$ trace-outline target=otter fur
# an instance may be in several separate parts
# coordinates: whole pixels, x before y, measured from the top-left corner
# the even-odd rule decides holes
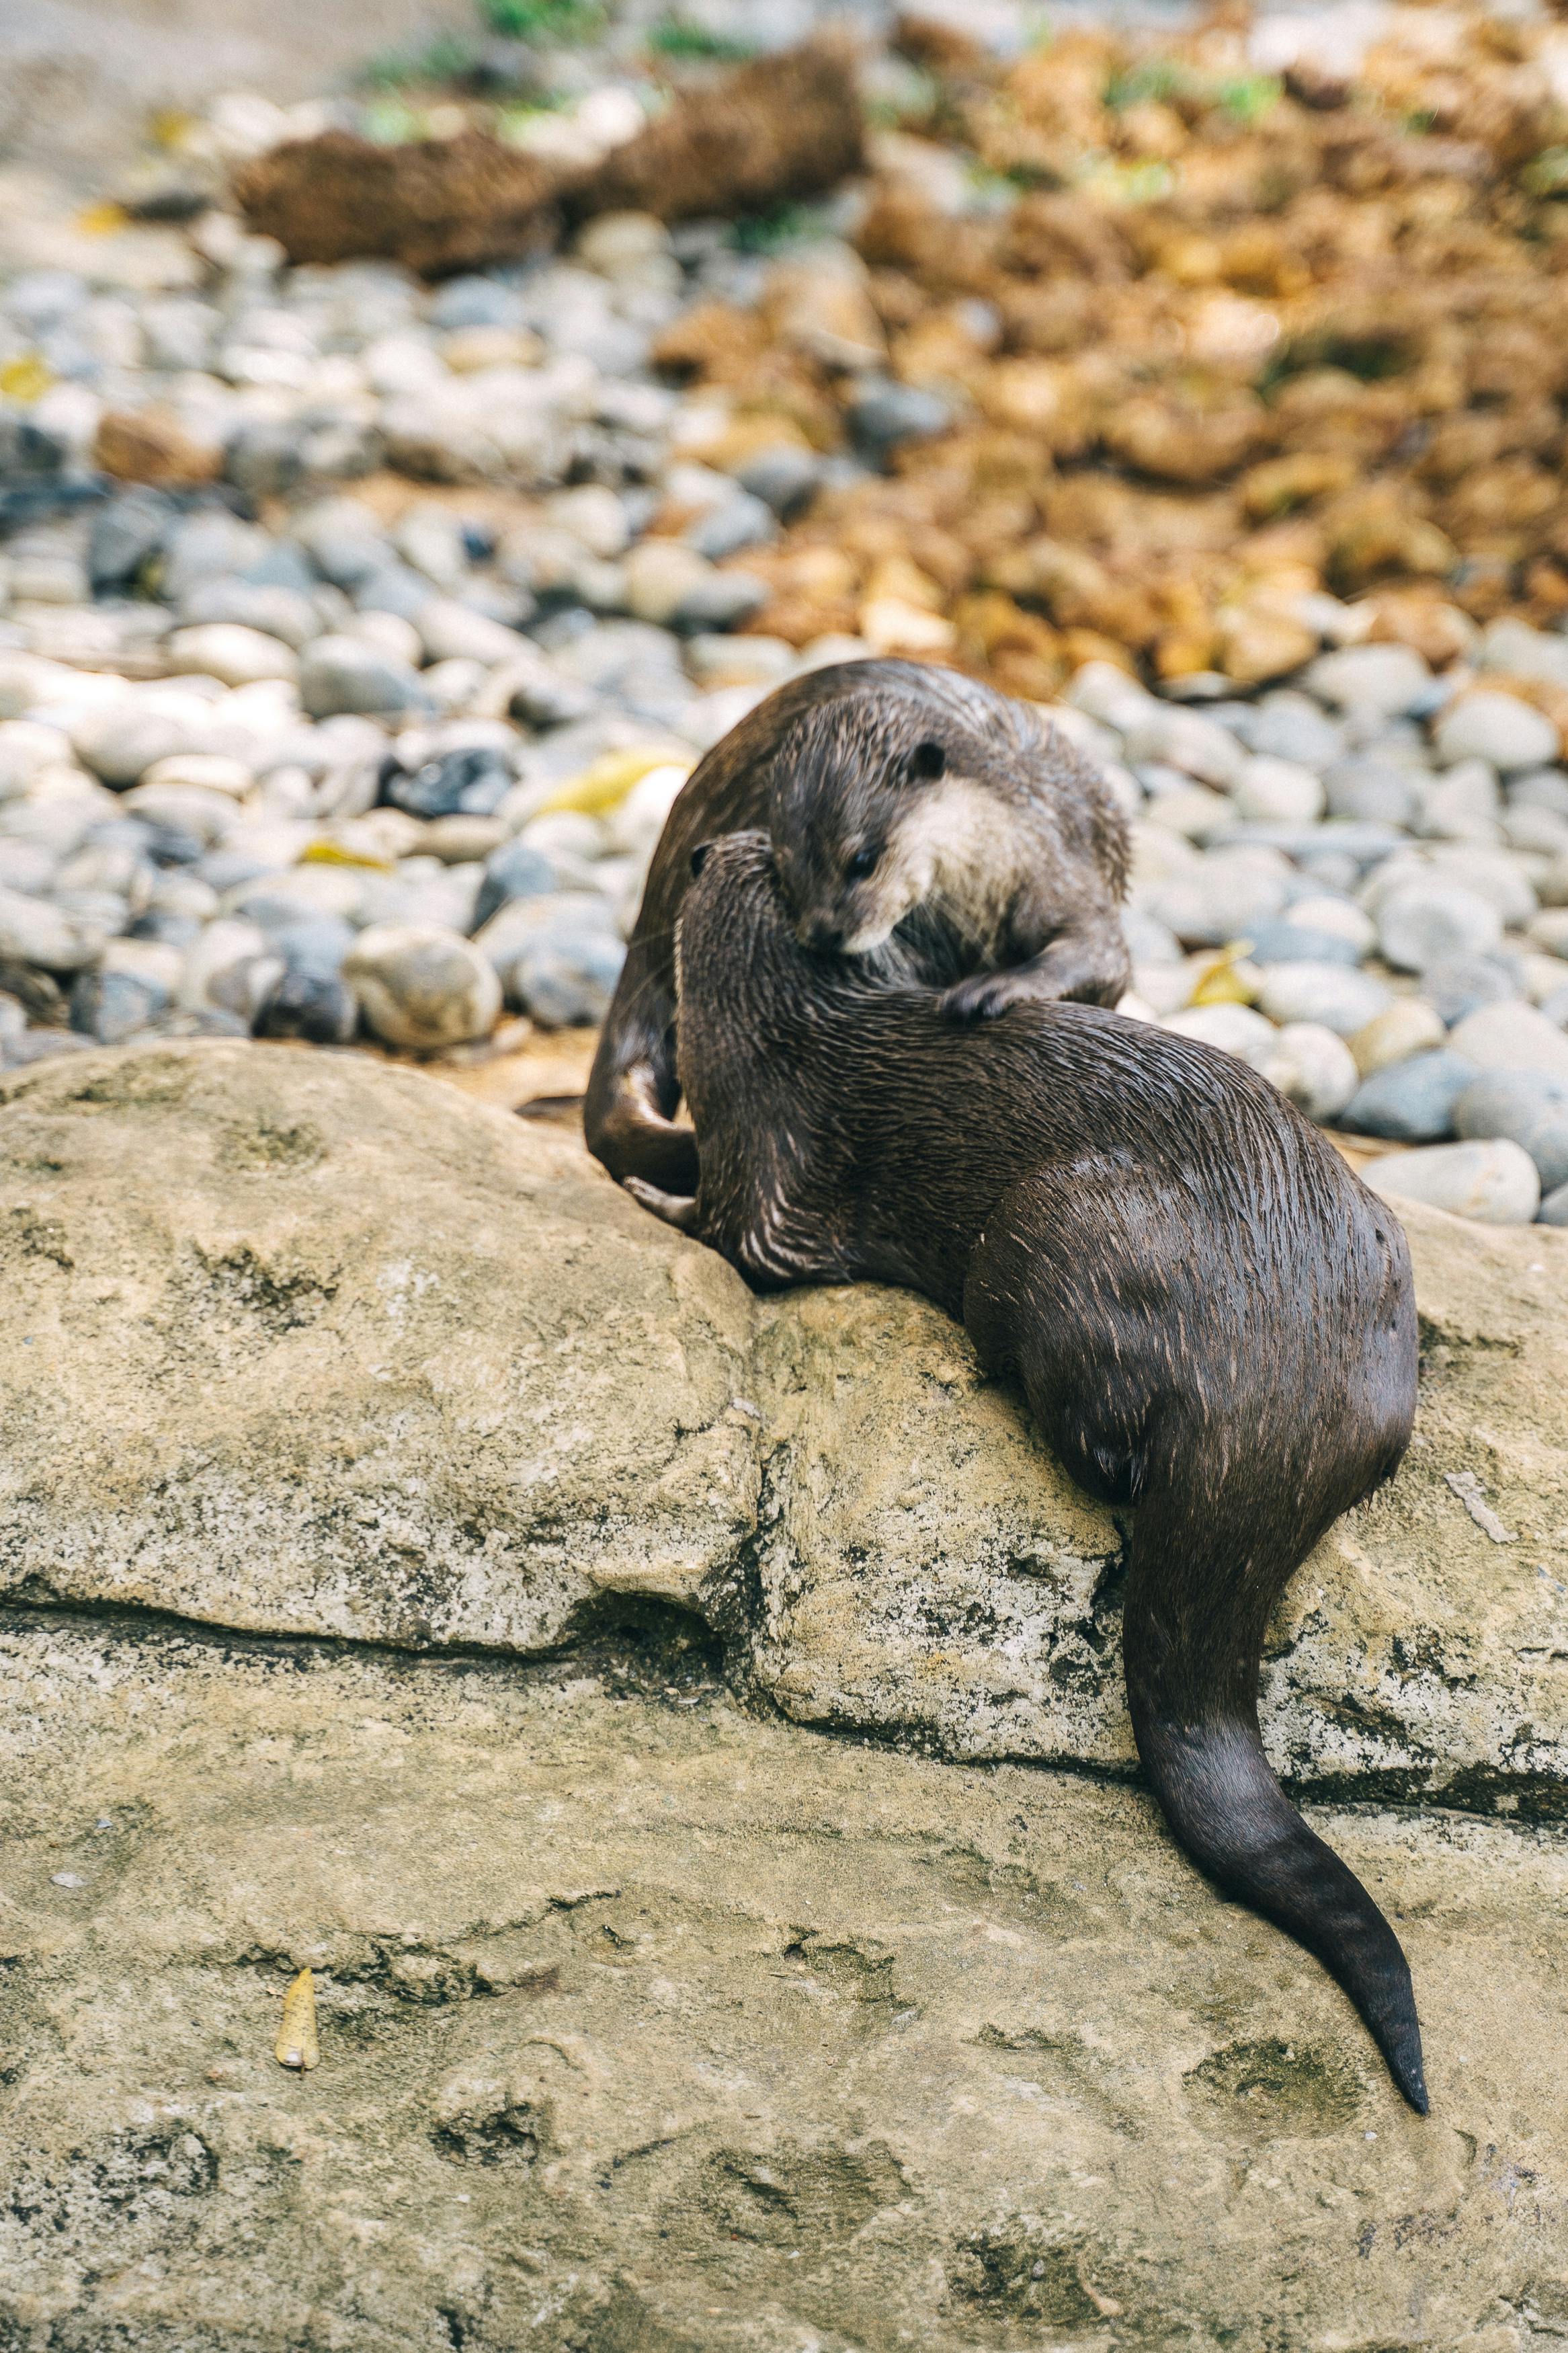
[[[773,844],[757,831],[700,849],[680,924],[679,1073],[700,1148],[700,1188],[684,1202],[633,1183],[645,1203],[721,1252],[756,1286],[872,1280],[916,1288],[963,1322],[988,1372],[1020,1379],[1037,1427],[1080,1484],[1110,1504],[1133,1505],[1123,1632],[1127,1692],[1141,1759],[1178,1841],[1214,1881],[1296,1936],[1345,1988],[1414,2108],[1427,2108],[1410,1971],[1395,1935],[1363,1887],[1283,1797],[1260,1745],[1256,1698],[1264,1628],[1288,1579],[1334,1520],[1392,1476],[1407,1446],[1416,1395],[1416,1325],[1408,1249],[1395,1219],[1289,1103],[1235,1059],[1089,1004],[1020,1002],[984,1029],[953,1027],[931,992],[889,986],[853,958],[803,946]]]
[[[693,1134],[673,1120],[680,1098],[675,1048],[674,938],[694,846],[721,834],[757,828],[771,835],[801,938],[816,947],[877,958],[883,977],[942,987],[943,1014],[960,1021],[992,1016],[1027,996],[1114,1004],[1129,987],[1130,965],[1118,916],[1130,859],[1127,822],[1101,776],[1040,711],[953,672],[889,659],[826,667],[790,681],[763,702],[703,757],[673,805],[655,853],[626,961],[600,1039],[584,1110],[588,1146],[618,1180],[635,1175],[671,1193],[691,1193],[698,1180]]]

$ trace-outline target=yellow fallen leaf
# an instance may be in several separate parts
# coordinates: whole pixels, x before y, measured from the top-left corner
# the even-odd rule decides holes
[[[180,108],[154,110],[149,121],[149,135],[153,144],[165,151],[175,150],[183,146],[197,125],[197,118]]]
[[[638,749],[605,754],[551,795],[539,812],[567,810],[592,815],[600,815],[615,807],[641,778],[655,769],[671,765],[667,749]]]
[[[395,862],[366,852],[350,849],[333,841],[324,839],[311,842],[301,852],[296,863],[350,867],[390,873],[395,871]]]
[[[129,226],[129,216],[122,207],[111,202],[103,202],[87,207],[78,214],[75,225],[79,231],[92,236],[104,236],[116,233]]]
[[[1244,961],[1250,955],[1252,943],[1245,941],[1232,942],[1213,954],[1188,996],[1188,1006],[1230,1004],[1251,1005],[1258,994],[1256,976]]]
[[[307,1967],[299,1972],[285,1995],[279,2029],[274,2051],[275,2058],[281,2066],[302,2072],[315,2069],[320,2060],[312,1971]]]
[[[19,403],[29,404],[41,396],[55,381],[52,372],[37,353],[28,353],[0,366],[0,395]]]

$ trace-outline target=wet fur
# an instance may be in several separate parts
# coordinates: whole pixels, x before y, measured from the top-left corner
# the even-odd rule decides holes
[[[873,952],[882,977],[943,987],[949,1017],[967,1020],[998,1013],[1021,996],[1116,1003],[1131,978],[1118,912],[1126,883],[1130,836],[1122,814],[1093,766],[1037,710],[953,672],[891,659],[833,666],[788,682],[745,717],[700,764],[672,807],[653,860],[623,972],[601,1035],[584,1111],[588,1146],[619,1180],[634,1176],[675,1194],[696,1189],[698,1152],[689,1130],[673,1124],[680,1095],[675,1048],[674,936],[697,843],[744,828],[768,831],[802,936],[848,953]],[[871,841],[881,849],[876,871],[860,884],[846,883],[845,860]],[[917,753],[937,744],[944,773],[929,780],[918,772]]]
[[[800,945],[766,837],[753,832],[716,843],[687,896],[681,926],[680,1073],[699,1138],[702,1183],[693,1203],[655,1202],[761,1286],[869,1279],[913,1287],[963,1321],[988,1370],[1021,1380],[1038,1427],[1077,1480],[1107,1503],[1135,1505],[1123,1635],[1128,1694],[1140,1755],[1177,1840],[1215,1881],[1297,1936],[1345,1987],[1413,2106],[1426,2108],[1419,2031],[1405,1956],[1373,1899],[1283,1797],[1261,1748],[1256,1708],[1260,1649],[1269,1612],[1293,1572],[1334,1520],[1392,1475],[1408,1442],[1415,1397],[1416,1329],[1409,1258],[1399,1224],[1290,1104],[1237,1060],[1085,1004],[1023,1003],[980,1029],[944,1021],[936,998]]]

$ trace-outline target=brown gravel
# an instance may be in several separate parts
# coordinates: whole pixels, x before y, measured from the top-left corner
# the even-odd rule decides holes
[[[725,392],[732,419],[717,456],[779,438],[840,447],[854,378],[811,322],[857,301],[893,376],[949,396],[956,423],[938,439],[903,445],[888,476],[824,498],[776,549],[743,559],[775,592],[750,627],[796,642],[844,628],[986,670],[1022,693],[1048,694],[1087,654],[1110,655],[1167,679],[1214,669],[1246,685],[1286,673],[1316,650],[1320,634],[1306,594],[1373,600],[1374,630],[1446,661],[1473,639],[1476,623],[1513,610],[1542,625],[1568,610],[1568,502],[1562,474],[1568,376],[1568,111],[1552,92],[1545,51],[1556,29],[1513,26],[1406,9],[1405,33],[1370,52],[1353,88],[1303,71],[1283,86],[1247,71],[1244,26],[1226,21],[1154,49],[1075,31],[1004,71],[961,45],[905,37],[934,80],[930,117],[884,142],[858,237],[864,282],[822,271],[815,299],[792,263],[754,313],[710,304],[680,320],[660,349],[671,375]],[[935,172],[953,146],[1019,198],[989,215],[942,210]]]

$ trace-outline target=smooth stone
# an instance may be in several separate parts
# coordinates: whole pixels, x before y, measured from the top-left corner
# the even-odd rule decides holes
[[[1448,1040],[1444,1017],[1420,997],[1394,997],[1394,1001],[1347,1040],[1362,1078],[1366,1078],[1397,1061],[1405,1061]]]
[[[515,901],[546,896],[558,889],[558,877],[548,857],[529,842],[514,839],[494,851],[485,861],[484,876],[476,902],[474,918],[476,929],[483,928],[504,905]]]
[[[823,462],[812,450],[782,442],[752,455],[736,470],[736,478],[744,490],[762,501],[782,520],[792,520],[810,503],[823,480]]]
[[[1260,1071],[1278,1049],[1279,1031],[1264,1016],[1244,1006],[1225,1004],[1187,1008],[1162,1020],[1160,1027],[1234,1056]]]
[[[452,659],[472,659],[489,667],[510,659],[520,649],[519,632],[451,597],[429,596],[413,618],[427,659],[432,662]]]
[[[1451,1134],[1456,1103],[1478,1073],[1475,1062],[1445,1048],[1418,1052],[1402,1060],[1382,1065],[1363,1080],[1343,1110],[1342,1123],[1347,1128],[1391,1141],[1416,1144],[1436,1141]]]
[[[73,1029],[102,1043],[117,1043],[137,1033],[174,1004],[184,962],[176,948],[149,941],[126,940],[110,942],[99,966],[80,972],[70,994],[70,1018]]]
[[[906,441],[931,438],[947,430],[954,415],[951,405],[940,394],[891,380],[865,382],[848,404],[848,420],[856,441],[870,454],[879,458]]]
[[[342,622],[340,633],[409,668],[418,669],[424,661],[424,642],[412,621],[388,610],[372,609],[355,612]]]
[[[1390,1201],[1414,1200],[1480,1223],[1498,1225],[1531,1224],[1541,1206],[1541,1184],[1535,1164],[1520,1145],[1505,1139],[1434,1145],[1371,1161],[1361,1169],[1363,1180]]]
[[[431,925],[405,923],[374,924],[362,933],[343,967],[343,977],[355,993],[368,1027],[388,1044],[428,1050],[487,1037],[500,1011],[501,987],[489,959],[467,940]]]
[[[1125,757],[1134,765],[1141,762],[1161,762],[1200,782],[1224,790],[1234,786],[1247,765],[1247,756],[1235,736],[1219,723],[1199,712],[1152,702],[1123,732]]]
[[[277,926],[271,933],[272,945],[284,959],[285,968],[258,1010],[254,1028],[261,1037],[299,1039],[316,1044],[345,1044],[353,1040],[358,1023],[359,999],[342,976],[342,967],[356,941],[353,927],[340,918],[323,916]]]
[[[719,562],[747,548],[768,543],[778,535],[774,512],[763,500],[742,491],[710,508],[684,533],[685,543],[713,562]]]
[[[1376,926],[1363,908],[1349,897],[1319,888],[1289,902],[1286,919],[1294,925],[1329,934],[1352,946],[1360,958],[1371,955],[1376,944]]]
[[[104,783],[118,789],[135,785],[148,767],[184,747],[191,732],[190,724],[165,712],[143,709],[130,698],[92,710],[71,723],[68,731],[71,744],[81,763]]]
[[[1344,735],[1339,725],[1328,718],[1313,698],[1292,689],[1279,690],[1249,708],[1245,736],[1255,754],[1275,756],[1307,766],[1320,774],[1344,751]]]
[[[1362,954],[1356,944],[1340,934],[1300,924],[1294,921],[1292,913],[1249,926],[1252,962],[1261,965],[1276,965],[1293,962],[1334,963],[1355,968],[1360,964]]]
[[[142,775],[142,786],[152,790],[163,786],[186,786],[222,794],[237,801],[250,791],[255,781],[252,771],[240,760],[220,754],[182,751],[153,763]]]
[[[1537,947],[1556,957],[1568,959],[1568,907],[1552,907],[1532,916],[1525,927],[1528,937]]]
[[[1501,953],[1492,955],[1444,957],[1426,969],[1421,981],[1423,995],[1447,1025],[1453,1026],[1484,1006],[1510,1001],[1521,994],[1520,965],[1518,958]]]
[[[752,573],[739,570],[711,570],[705,578],[694,583],[674,609],[669,625],[682,634],[726,631],[739,627],[763,607],[771,593],[766,583]]]
[[[1447,766],[1475,755],[1486,760],[1503,775],[1540,768],[1556,760],[1560,748],[1557,727],[1544,713],[1512,695],[1489,688],[1465,693],[1449,704],[1436,723],[1433,736],[1438,759]]]
[[[636,618],[662,628],[669,625],[685,600],[710,578],[712,568],[705,557],[678,541],[646,541],[632,550],[625,564],[626,590],[628,608]]]
[[[0,960],[13,960],[55,972],[76,971],[96,960],[104,946],[104,928],[75,918],[46,902],[0,885]]]
[[[500,753],[487,746],[453,749],[424,762],[412,771],[391,765],[383,774],[380,794],[384,804],[417,818],[432,819],[459,815],[490,818],[505,800],[515,781],[510,766]]]
[[[295,681],[299,671],[298,657],[291,647],[255,628],[231,622],[212,622],[177,629],[168,638],[165,651],[170,670],[215,677],[232,688],[268,681]]]
[[[178,1008],[193,1013],[211,1005],[238,1015],[247,988],[246,975],[264,967],[268,987],[282,967],[282,959],[272,955],[269,941],[258,923],[239,918],[220,916],[207,926],[186,956],[177,993]],[[247,1022],[256,1004],[247,1004],[244,1018]],[[254,991],[257,1004],[262,992]]]
[[[1486,760],[1471,758],[1462,761],[1432,783],[1417,783],[1412,828],[1421,838],[1495,844],[1500,839],[1500,819],[1502,807],[1495,768]]]
[[[1337,709],[1372,712],[1386,717],[1398,717],[1418,707],[1433,684],[1427,665],[1413,649],[1396,645],[1369,645],[1342,649],[1320,657],[1307,668],[1302,681],[1311,693]]]
[[[1522,926],[1536,911],[1540,901],[1532,881],[1526,874],[1520,860],[1509,850],[1478,843],[1436,845],[1425,854],[1423,862],[1427,875],[1434,880],[1468,890],[1493,904],[1506,927]]]
[[[1539,1213],[1539,1222],[1559,1229],[1568,1228],[1568,1183],[1556,1187],[1542,1200]]]
[[[1452,1050],[1467,1057],[1482,1071],[1538,1071],[1554,1077],[1568,1077],[1568,1037],[1540,1009],[1521,1000],[1486,1007],[1468,1016],[1450,1032]]]
[[[605,933],[586,932],[579,939],[548,938],[523,951],[509,967],[507,997],[543,1028],[567,1028],[595,1024],[605,1018],[625,959],[625,945],[618,938]]]
[[[1342,1112],[1358,1089],[1358,1071],[1350,1049],[1333,1030],[1317,1022],[1290,1022],[1278,1031],[1272,1053],[1260,1064],[1260,1073],[1311,1119],[1321,1124],[1333,1120]]]
[[[94,515],[88,540],[87,566],[91,589],[96,596],[128,592],[161,548],[178,512],[172,500],[157,490],[140,486],[114,496]]]
[[[1377,908],[1379,941],[1384,959],[1396,969],[1419,972],[1447,958],[1485,954],[1500,945],[1503,930],[1502,915],[1489,899],[1458,884],[1436,880],[1413,880],[1390,892]]]
[[[1455,1106],[1454,1122],[1458,1134],[1466,1139],[1509,1138],[1529,1153],[1536,1164],[1545,1194],[1568,1182],[1568,1078],[1553,1079],[1540,1074],[1515,1071],[1484,1073],[1467,1089]]]
[[[1145,909],[1189,946],[1219,945],[1250,934],[1250,927],[1279,914],[1289,888],[1286,870],[1272,860],[1242,851],[1211,853],[1141,897]]]
[[[215,577],[199,582],[182,603],[180,619],[186,625],[237,624],[259,632],[298,652],[321,632],[321,619],[310,598],[288,586],[262,585],[234,578]]]
[[[1236,811],[1245,819],[1312,825],[1322,816],[1325,807],[1324,784],[1311,769],[1274,755],[1256,755],[1246,762],[1235,784],[1233,796]]]
[[[1320,1023],[1345,1039],[1363,1029],[1392,1002],[1388,985],[1371,974],[1334,962],[1315,963],[1302,962],[1263,966],[1258,1003],[1262,1012],[1276,1023]]]
[[[300,662],[300,685],[302,705],[316,719],[343,714],[393,716],[430,711],[431,706],[414,669],[348,636],[339,634],[321,637],[306,650]]]
[[[1510,777],[1507,786],[1507,801],[1510,809],[1532,808],[1568,819],[1568,773],[1558,767],[1553,766]]]
[[[1358,755],[1338,761],[1326,772],[1323,780],[1329,813],[1339,818],[1404,828],[1410,824],[1417,805],[1418,776],[1409,769],[1383,760]]]
[[[507,826],[503,818],[457,814],[427,821],[419,844],[419,854],[436,857],[445,864],[482,864],[510,839]]]

